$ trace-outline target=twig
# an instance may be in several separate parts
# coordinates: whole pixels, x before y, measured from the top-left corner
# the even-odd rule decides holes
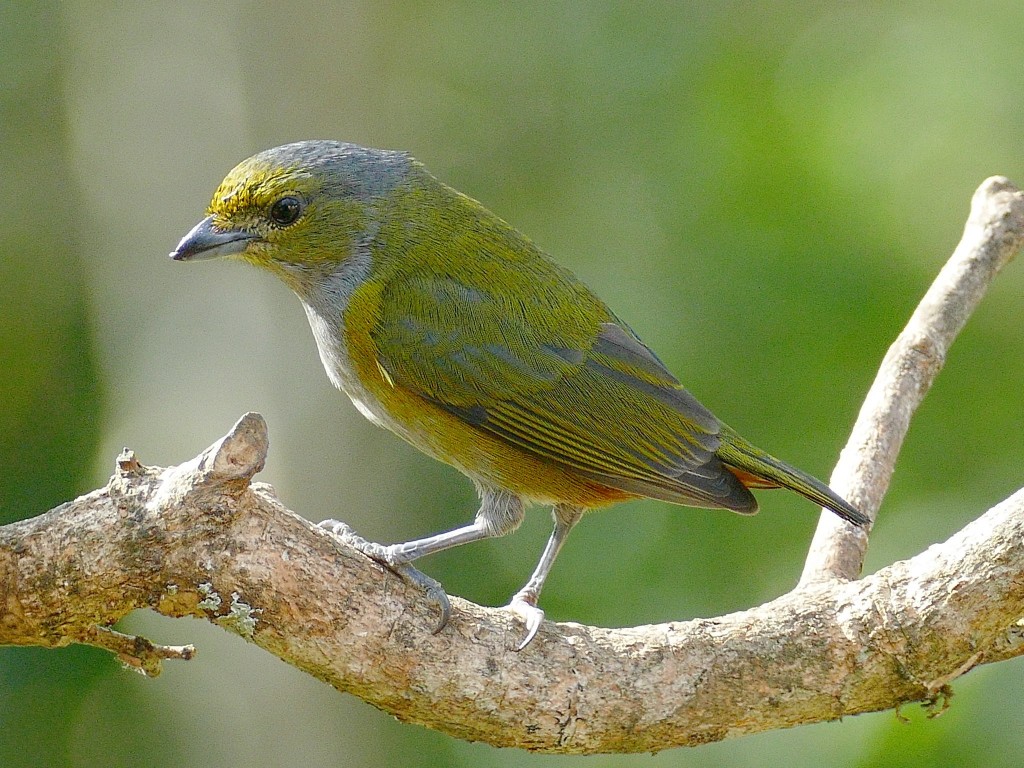
[[[136,671],[148,677],[155,677],[160,674],[162,661],[166,659],[191,660],[196,652],[194,645],[174,646],[158,645],[142,637],[122,633],[107,627],[94,626],[85,631],[79,642],[108,649],[115,653],[126,668]]]
[[[829,483],[835,491],[875,519],[890,480],[912,416],[945,362],[946,354],[997,274],[1024,246],[1024,194],[1005,177],[989,177],[973,195],[970,213],[961,241],[914,312],[908,324],[888,350]],[[806,560],[800,586],[831,579],[850,580],[859,576],[867,547],[867,531],[848,525],[829,512],[823,511]]]

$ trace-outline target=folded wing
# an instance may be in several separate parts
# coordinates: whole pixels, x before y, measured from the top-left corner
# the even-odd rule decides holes
[[[380,362],[397,385],[436,404],[473,426],[532,454],[562,464],[585,477],[626,492],[693,506],[721,507],[747,513],[757,511],[754,497],[714,454],[720,445],[720,422],[672,377],[658,358],[591,293],[560,297],[561,285],[532,291],[535,306],[510,305],[483,289],[453,279],[430,276],[394,282],[384,298],[383,321],[373,335]]]

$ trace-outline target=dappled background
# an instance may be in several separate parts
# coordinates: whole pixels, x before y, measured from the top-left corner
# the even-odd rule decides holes
[[[165,255],[199,218],[215,186],[232,165],[261,148],[303,138],[333,138],[410,151],[441,178],[509,219],[593,287],[705,403],[747,437],[817,475],[828,475],[882,355],[958,239],[973,189],[992,173],[1024,181],[1024,6],[1017,0],[976,4],[863,2],[655,3],[274,3],[10,3],[0,6],[0,511],[3,521],[29,516],[106,482],[120,447],[132,446],[144,463],[165,465],[193,457],[249,409],[265,414],[273,443],[264,474],[288,505],[313,520],[337,515],[377,541],[402,540],[467,522],[475,508],[470,482],[367,423],[327,381],[298,301],[273,278],[234,263],[173,264]],[[0,766],[562,766],[581,761],[467,744],[397,721],[204,622],[138,613],[123,624],[164,643],[196,642],[201,654],[149,681],[123,671],[109,655],[90,649],[0,649]],[[541,602],[550,619],[618,626],[720,614],[768,600],[794,585],[818,515],[792,494],[765,493],[756,519],[637,501],[591,516],[573,532]],[[943,539],[1024,483],[1024,334],[1020,333],[1024,264],[1012,264],[972,319],[914,422],[871,542],[869,572]],[[1016,765],[1024,746],[1024,661],[976,670],[957,683],[951,709],[935,721],[908,706],[906,724],[889,712],[651,756],[591,758],[587,766],[900,766],[926,763]],[[464,547],[423,563],[451,592],[485,604],[503,604],[528,575],[549,531],[548,514],[538,509],[514,538]]]

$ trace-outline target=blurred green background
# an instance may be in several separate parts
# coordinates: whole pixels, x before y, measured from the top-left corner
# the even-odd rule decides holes
[[[273,439],[266,479],[290,507],[315,520],[338,515],[377,541],[402,540],[464,523],[476,509],[470,483],[365,422],[325,378],[299,303],[273,278],[232,263],[175,264],[165,255],[197,220],[224,172],[255,150],[302,138],[335,138],[410,151],[442,179],[473,196],[526,232],[600,293],[703,401],[751,440],[826,478],[886,348],[959,238],[972,191],[996,172],[1024,182],[1024,4],[1007,2],[769,2],[273,3],[0,3],[0,517],[27,517],[106,482],[119,448],[131,445],[145,463],[164,465],[191,458],[251,408],[266,415]],[[395,720],[207,624],[138,613],[123,623],[161,642],[198,644],[198,659],[169,665],[158,680],[139,679],[93,649],[0,649],[0,766],[560,766],[581,762],[468,744]],[[636,502],[594,515],[575,531],[548,584],[542,603],[550,618],[615,626],[719,614],[761,603],[793,586],[817,518],[809,504],[792,495],[767,493],[756,519]],[[1024,265],[1014,264],[999,280],[962,336],[914,423],[872,541],[868,572],[942,540],[1022,484],[1024,347],[1020,326]],[[1024,746],[1024,661],[976,670],[956,683],[952,708],[935,721],[908,707],[909,725],[886,713],[648,756],[590,758],[587,766],[895,766],[929,764],[1018,765]],[[456,595],[502,605],[527,577],[548,533],[548,515],[538,510],[516,536],[436,556],[424,566]]]

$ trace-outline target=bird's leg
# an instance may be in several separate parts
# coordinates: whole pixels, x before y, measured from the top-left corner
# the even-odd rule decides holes
[[[521,651],[532,641],[539,629],[544,617],[544,612],[537,607],[540,593],[553,564],[569,533],[583,515],[584,508],[568,505],[558,504],[553,509],[554,527],[539,561],[529,580],[513,597],[508,607],[525,621],[527,631],[526,635],[516,650]]]
[[[520,526],[525,514],[523,499],[514,494],[496,489],[481,489],[481,505],[472,524],[432,536],[397,544],[385,545],[369,541],[355,533],[346,523],[332,519],[323,521],[318,525],[329,531],[345,543],[386,567],[409,583],[421,588],[430,600],[438,605],[441,618],[434,632],[438,632],[447,624],[451,611],[450,601],[441,584],[409,564],[418,558],[478,540],[506,535]]]

